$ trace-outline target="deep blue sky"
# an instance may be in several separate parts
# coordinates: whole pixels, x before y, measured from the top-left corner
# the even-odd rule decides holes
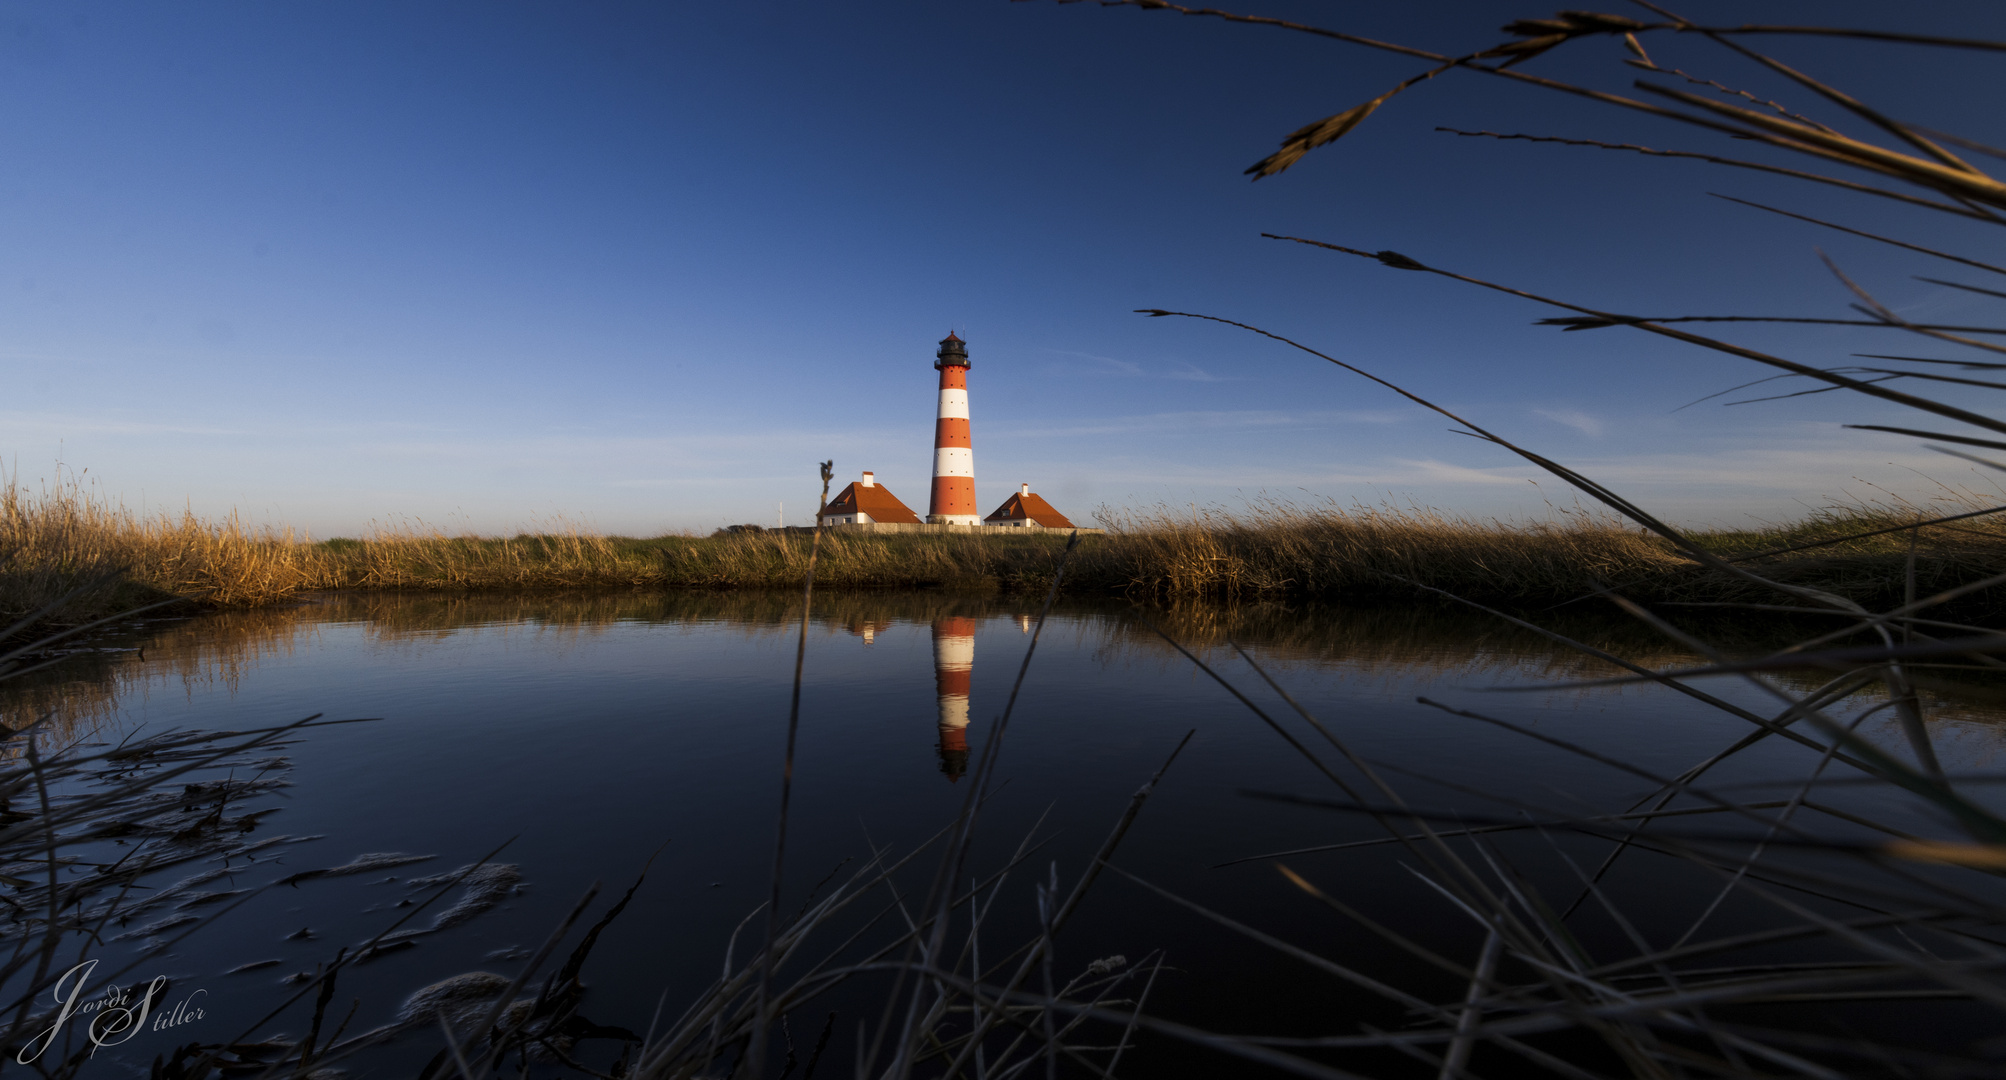
[[[1642,312],[1844,315],[1845,295],[1815,259],[1819,245],[1910,315],[1996,323],[1995,306],[1909,279],[1980,275],[1707,198],[1711,190],[1773,201],[2001,261],[1999,232],[1740,171],[1582,149],[1458,139],[1437,124],[1747,152],[1709,135],[1463,74],[1415,89],[1285,175],[1251,184],[1240,172],[1296,127],[1374,95],[1419,69],[1415,62],[1303,36],[1157,13],[999,0],[681,3],[191,3],[0,3],[0,457],[32,486],[63,463],[135,506],[229,512],[334,536],[411,518],[454,529],[511,530],[556,518],[637,534],[811,514],[815,460],[834,457],[840,482],[867,468],[923,513],[930,462],[934,343],[951,327],[969,341],[978,491],[987,505],[1027,481],[1080,521],[1098,506],[1233,504],[1250,497],[1416,502],[1471,513],[1540,514],[1565,491],[1376,386],[1241,330],[1130,314],[1135,307],[1185,308],[1257,323],[1381,373],[1687,521],[1788,516],[1830,497],[1978,481],[1963,464],[1900,439],[1838,429],[1890,413],[1834,394],[1769,405],[1675,407],[1765,373],[1737,360],[1619,330],[1566,334],[1528,325],[1548,309],[1258,236],[1269,230],[1382,249],[1581,302]],[[2006,56],[1775,39],[1770,49],[1912,121],[2006,143],[1996,86]],[[1255,9],[1456,53],[1499,41],[1498,24],[1544,7],[1465,2],[1273,3]],[[1733,338],[1825,364],[1899,343],[1884,332],[1745,330]],[[1687,4],[1697,17],[1888,25],[1886,4]],[[1815,103],[1703,42],[1653,39],[1657,57],[1812,109]],[[1911,5],[1907,29],[2006,38],[2006,4]],[[1627,87],[1620,46],[1596,40],[1529,69]]]

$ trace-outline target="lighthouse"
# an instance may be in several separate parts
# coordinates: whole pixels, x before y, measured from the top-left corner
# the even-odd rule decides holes
[[[972,450],[966,376],[970,364],[964,342],[951,332],[939,345],[934,366],[940,372],[932,491],[926,523],[975,526],[981,522],[975,494],[972,463]]]

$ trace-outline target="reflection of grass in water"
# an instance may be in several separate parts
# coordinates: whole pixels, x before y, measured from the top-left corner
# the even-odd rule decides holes
[[[243,677],[269,657],[288,656],[319,631],[319,622],[301,618],[297,608],[265,608],[227,612],[198,619],[155,620],[116,626],[56,664],[12,675],[0,688],[0,721],[16,729],[47,716],[49,732],[71,738],[92,731],[116,731],[125,704],[137,697],[177,689],[185,695],[216,686],[234,695]]]
[[[84,650],[55,666],[16,677],[0,695],[0,719],[15,728],[46,713],[59,731],[116,730],[123,703],[151,694],[214,687],[234,694],[243,677],[269,658],[291,656],[335,624],[354,624],[373,647],[415,650],[465,631],[537,635],[540,648],[564,649],[566,640],[599,635],[622,623],[707,627],[772,639],[791,633],[800,612],[798,595],[763,590],[509,593],[338,593],[283,607],[219,612],[192,619],[158,621],[120,630],[101,642],[119,651]],[[1202,656],[1224,655],[1237,640],[1280,669],[1341,666],[1406,679],[1488,682],[1598,677],[1612,673],[1607,664],[1481,614],[1434,606],[1355,606],[1274,602],[1231,604],[1187,602],[1152,610],[1152,619]],[[929,626],[940,618],[1022,619],[1036,610],[1028,600],[1013,596],[876,590],[824,593],[817,598],[812,620],[821,633],[857,635],[902,625]],[[1176,662],[1176,653],[1129,616],[1129,604],[1117,601],[1077,600],[1061,604],[1047,634],[1089,650],[1104,664],[1132,657]],[[1698,657],[1630,619],[1575,612],[1547,624],[1574,639],[1656,669],[1690,665]],[[1732,630],[1735,650],[1754,654],[1787,641],[1774,623],[1752,628],[1705,620],[1694,625],[1718,638]]]

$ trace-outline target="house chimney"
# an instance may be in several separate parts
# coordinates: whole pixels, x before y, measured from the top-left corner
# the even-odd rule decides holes
[[[1028,484],[1020,484],[1020,496],[1022,496],[1030,494]]]
[[[870,471],[863,471],[862,476],[861,487],[874,487],[874,473]]]

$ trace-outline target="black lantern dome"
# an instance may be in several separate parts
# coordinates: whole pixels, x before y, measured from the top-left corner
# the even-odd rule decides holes
[[[951,364],[963,367],[971,367],[964,342],[951,332],[948,336],[940,341],[935,365],[937,369]]]

